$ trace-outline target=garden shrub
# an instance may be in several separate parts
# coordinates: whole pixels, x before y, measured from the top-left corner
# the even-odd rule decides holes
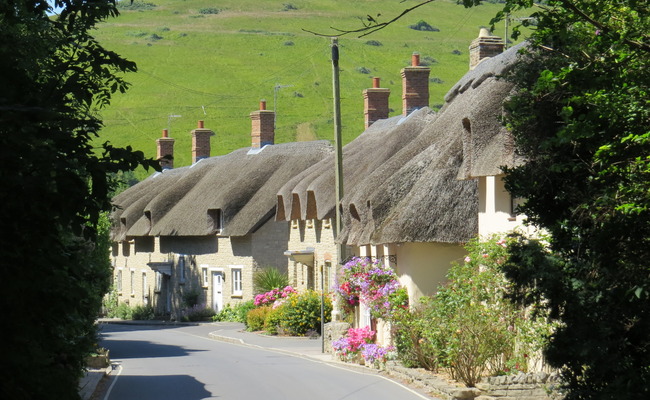
[[[282,323],[285,318],[285,308],[283,304],[277,306],[273,306],[266,316],[264,323],[264,330],[269,334],[275,335],[284,333],[284,329],[282,327]]]
[[[436,370],[439,366],[448,368],[453,378],[461,381],[468,386],[474,386],[486,372],[497,374],[515,370],[526,371],[528,355],[538,351],[552,330],[541,317],[532,318],[522,309],[515,306],[504,297],[509,285],[499,267],[507,258],[507,242],[496,237],[484,242],[476,240],[469,243],[467,247],[469,254],[462,264],[453,265],[447,276],[449,282],[433,296],[421,299],[421,303],[410,315],[402,314],[394,324],[396,343],[399,356],[406,363]],[[435,362],[427,359],[434,358]]]
[[[214,309],[203,304],[197,304],[187,309],[183,310],[181,317],[181,320],[185,322],[190,322],[207,321],[213,318],[216,314]]]
[[[434,346],[430,340],[424,340],[425,332],[435,329],[435,323],[427,313],[431,309],[420,303],[411,310],[405,310],[395,314],[391,320],[392,330],[398,358],[403,365],[410,368],[421,367],[433,371],[438,371],[440,355],[439,346]]]
[[[213,321],[232,322],[238,322],[246,324],[247,322],[247,315],[249,311],[255,308],[252,300],[249,301],[238,303],[232,307],[229,303],[213,316]]]
[[[182,292],[181,296],[183,305],[186,307],[193,307],[199,304],[199,300],[201,296],[201,291],[197,289],[193,289],[188,291]]]
[[[363,358],[369,365],[373,365],[377,367],[382,367],[388,360],[393,358],[394,350],[393,346],[384,347],[373,343],[375,334],[368,326],[361,328],[350,328],[346,336],[332,342],[332,347],[335,353],[341,360],[348,361],[358,361],[359,357]]]
[[[265,320],[267,315],[272,308],[269,306],[261,306],[263,307],[258,307],[251,310],[247,313],[247,321],[246,323],[248,331],[259,331],[263,330]]]
[[[119,318],[125,320],[130,320],[132,319],[132,315],[133,313],[131,307],[126,303],[119,303],[114,312],[113,317]]]
[[[297,293],[295,289],[291,286],[287,286],[283,288],[273,289],[267,292],[256,295],[254,299],[254,305],[257,306],[269,305],[274,304],[277,300],[284,299],[288,297],[292,294]]]
[[[316,331],[320,333],[321,317],[321,294],[312,290],[307,291],[289,296],[283,306],[284,317],[280,326],[287,334],[297,336],[302,336],[311,331]],[[332,305],[330,297],[325,295],[324,306],[324,310],[325,324],[331,320]]]
[[[151,320],[155,318],[155,313],[153,307],[146,305],[137,305],[132,308],[131,315],[131,319],[136,320]]]
[[[289,284],[288,274],[281,272],[277,267],[265,267],[255,271],[253,275],[254,293],[262,293],[271,291],[275,289],[279,289],[287,287]]]

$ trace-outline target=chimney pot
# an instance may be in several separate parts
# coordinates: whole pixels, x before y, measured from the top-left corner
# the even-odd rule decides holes
[[[173,168],[173,151],[175,139],[169,137],[167,129],[163,129],[161,138],[156,139],[157,149],[156,158],[159,162],[162,169],[169,169]],[[168,156],[171,158],[164,158]]]
[[[388,118],[389,110],[389,101],[390,89],[386,88],[380,88],[380,77],[373,77],[373,87],[363,91],[364,103],[364,110],[365,128],[367,128],[375,122],[375,121]]]
[[[274,130],[275,118],[275,112],[266,109],[266,100],[260,100],[260,110],[254,111],[250,114],[251,118],[252,126],[251,132],[252,142],[251,148],[255,149],[259,149],[265,146],[274,144],[274,138],[275,134]]]
[[[505,45],[503,39],[497,36],[493,36],[487,28],[481,28],[478,37],[472,41],[469,47],[469,51],[470,61],[469,59],[470,70],[474,69],[481,61],[487,58],[493,57],[503,52]]]
[[[412,55],[412,66],[416,67],[420,65],[420,55],[418,52],[414,52]]]
[[[209,158],[211,150],[210,141],[210,137],[214,135],[213,131],[204,128],[204,121],[199,119],[197,128],[191,131],[192,137],[192,162],[195,163],[200,160],[204,158]]]
[[[420,54],[415,51],[412,55],[412,65],[401,69],[402,83],[402,95],[403,115],[406,116],[415,110],[429,105],[429,81],[430,67],[420,66]]]

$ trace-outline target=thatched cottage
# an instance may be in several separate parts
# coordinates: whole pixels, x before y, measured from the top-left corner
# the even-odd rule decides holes
[[[115,197],[112,238],[114,242],[112,256],[119,301],[131,304],[151,304],[159,314],[171,313],[176,316],[188,296],[198,296],[200,301],[218,310],[226,304],[252,299],[253,293],[253,273],[257,268],[275,267],[285,271],[289,223],[274,222],[276,192],[290,179],[333,151],[327,141],[279,144],[273,144],[273,111],[267,111],[263,102],[262,109],[252,113],[252,147],[238,150],[223,156],[209,157],[209,138],[213,132],[203,128],[202,120],[193,132],[193,165],[180,168],[164,169]],[[158,141],[158,157],[169,155],[173,148],[171,139],[164,134]]]
[[[470,47],[471,70],[446,94],[444,106],[437,113],[428,108],[428,68],[419,66],[415,55],[411,66],[402,70],[403,86],[403,114],[395,117],[378,116],[377,110],[387,110],[388,89],[379,89],[378,85],[364,92],[368,129],[343,149],[344,186],[345,195],[341,203],[343,227],[336,240],[346,245],[348,254],[381,259],[395,270],[412,300],[433,293],[444,280],[451,263],[464,257],[464,244],[473,237],[511,230],[522,223],[522,216],[514,215],[515,203],[503,187],[501,166],[516,164],[512,140],[500,121],[503,100],[510,94],[513,85],[498,78],[514,61],[518,49],[514,48],[504,53],[501,39],[482,29],[480,34]],[[299,286],[318,287],[320,268],[336,264],[333,232],[323,232],[323,226],[330,226],[335,211],[334,174],[331,156],[294,177],[278,193],[277,221],[290,221],[292,228],[289,235],[289,272]],[[362,310],[356,322],[361,325],[369,324],[369,316]]]

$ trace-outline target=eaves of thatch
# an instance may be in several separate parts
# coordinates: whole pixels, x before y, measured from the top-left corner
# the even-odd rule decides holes
[[[129,189],[114,199],[116,207],[122,211],[116,217],[125,221],[114,229],[113,236],[115,240],[140,236],[202,236],[218,234],[222,236],[244,236],[253,232],[275,214],[276,194],[280,187],[293,177],[333,152],[327,141],[315,141],[272,145],[255,152],[241,149],[226,155],[204,159],[191,166],[167,171],[153,176]],[[175,179],[158,180],[168,174]],[[143,196],[147,199],[134,199]]]

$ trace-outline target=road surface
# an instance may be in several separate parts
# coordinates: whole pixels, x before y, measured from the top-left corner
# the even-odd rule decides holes
[[[371,371],[364,372],[307,358],[274,351],[212,340],[207,334],[216,327],[210,325],[190,326],[140,326],[108,324],[102,326],[102,346],[110,350],[111,360],[118,365],[100,398],[104,400],[162,400],[167,399],[190,400],[208,399],[257,400],[329,400],[340,399],[379,400],[386,399],[413,400],[432,399]]]

